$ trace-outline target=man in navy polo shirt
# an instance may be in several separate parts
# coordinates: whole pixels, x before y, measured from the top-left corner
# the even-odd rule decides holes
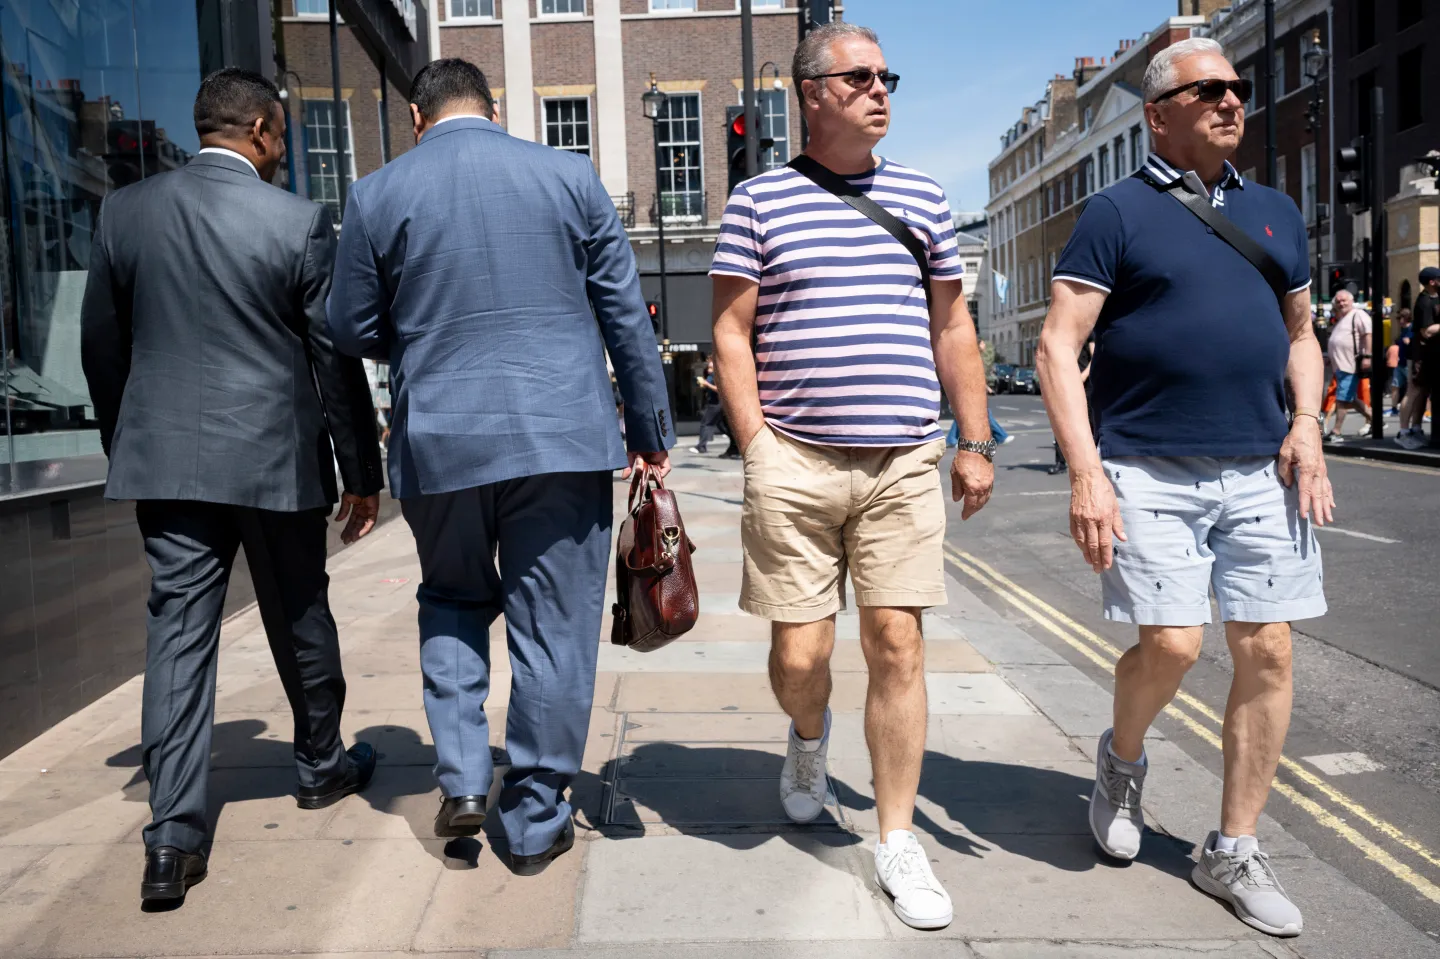
[[[1143,827],[1141,793],[1147,769],[1143,737],[1198,656],[1213,589],[1235,667],[1224,731],[1224,787],[1219,830],[1208,834],[1191,879],[1199,888],[1230,903],[1241,920],[1273,935],[1298,935],[1303,921],[1258,846],[1256,830],[1287,732],[1292,695],[1289,622],[1325,613],[1320,554],[1309,524],[1327,522],[1334,504],[1321,449],[1318,410],[1323,382],[1323,360],[1311,327],[1305,222],[1291,199],[1241,178],[1227,161],[1241,142],[1250,81],[1240,80],[1214,40],[1192,38],[1158,52],[1143,79],[1146,118],[1155,149],[1141,170],[1090,199],[1055,270],[1052,303],[1036,362],[1054,432],[1071,467],[1071,535],[1102,580],[1105,617],[1139,626],[1139,641],[1117,663],[1114,726],[1100,738],[1091,828],[1105,853],[1127,861],[1138,854]],[[1185,170],[1198,174],[1212,206],[1262,246],[1289,275],[1283,303],[1259,270],[1178,200]],[[1093,430],[1076,358],[1092,329],[1097,337],[1091,381]],[[1287,376],[1297,405],[1286,415]]]

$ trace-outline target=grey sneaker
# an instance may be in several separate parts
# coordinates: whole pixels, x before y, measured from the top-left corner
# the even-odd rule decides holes
[[[1096,783],[1092,794],[1089,815],[1092,832],[1097,842],[1106,854],[1117,859],[1132,860],[1138,855],[1144,824],[1141,797],[1148,766],[1143,757],[1139,763],[1126,762],[1113,755],[1109,749],[1114,734],[1112,728],[1103,734],[1098,745]]]
[[[1235,852],[1220,851],[1215,848],[1219,832],[1212,831],[1208,836],[1192,874],[1192,882],[1201,890],[1231,904],[1238,918],[1248,925],[1274,936],[1291,937],[1301,934],[1303,922],[1300,912],[1285,892],[1269,863],[1269,857],[1259,850],[1258,842],[1254,837],[1241,836]]]

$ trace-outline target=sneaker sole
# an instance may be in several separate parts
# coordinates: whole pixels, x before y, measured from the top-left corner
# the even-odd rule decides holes
[[[822,802],[815,814],[807,818],[798,818],[791,814],[786,806],[782,797],[782,807],[788,819],[793,823],[799,825],[807,825],[813,823],[821,817],[826,810],[826,803]],[[829,785],[827,780],[826,795],[827,801],[830,794]]]
[[[874,880],[878,888],[891,900],[894,911],[897,917],[909,927],[922,930],[931,930],[945,928],[953,922],[953,909],[941,919],[918,919],[909,915],[905,912],[881,878],[878,871],[874,874]]]
[[[1198,864],[1192,869],[1191,878],[1192,884],[1201,891],[1230,905],[1238,919],[1255,929],[1276,937],[1295,937],[1301,934],[1302,926],[1289,923],[1281,928],[1265,923],[1246,911],[1234,898],[1228,889],[1222,884],[1215,880]]]

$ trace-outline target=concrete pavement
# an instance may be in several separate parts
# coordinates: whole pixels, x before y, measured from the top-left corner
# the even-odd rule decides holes
[[[176,912],[142,913],[137,902],[147,795],[138,755],[140,679],[135,679],[0,762],[0,957],[340,956],[385,959],[422,954],[504,957],[786,957],[993,957],[999,959],[1091,957],[1435,956],[1440,948],[1267,819],[1260,836],[1306,916],[1306,935],[1283,943],[1255,933],[1187,882],[1193,848],[1214,825],[1220,782],[1182,750],[1162,740],[1152,741],[1147,811],[1152,830],[1139,861],[1121,868],[1099,860],[1085,822],[1096,736],[1108,725],[1109,698],[1101,687],[953,579],[949,604],[926,615],[931,722],[916,827],[957,907],[954,924],[939,933],[919,933],[899,924],[871,878],[876,825],[863,726],[866,681],[855,616],[841,615],[836,656],[830,810],[818,825],[798,829],[785,821],[775,793],[787,726],[765,678],[768,624],[739,613],[739,464],[681,453],[671,480],[693,538],[703,599],[701,623],[682,641],[650,655],[603,646],[585,768],[575,787],[578,845],[539,878],[515,879],[498,858],[503,836],[443,843],[430,833],[438,796],[429,768],[435,756],[420,701],[414,595],[419,573],[407,527],[392,522],[334,561],[332,602],[341,628],[349,690],[345,735],[375,742],[383,757],[367,792],[318,813],[295,809],[286,702],[253,610],[226,624],[221,663],[211,795],[216,827],[209,877]],[[498,743],[509,689],[502,625],[496,624],[491,717]]]

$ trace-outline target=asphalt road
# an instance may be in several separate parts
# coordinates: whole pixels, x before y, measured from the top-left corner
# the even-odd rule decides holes
[[[1301,771],[1282,769],[1280,777],[1301,799],[1273,794],[1267,811],[1320,855],[1424,931],[1440,941],[1440,619],[1440,471],[1333,457],[1327,459],[1339,506],[1333,529],[1320,533],[1330,611],[1326,617],[1297,624],[1295,638],[1296,705],[1285,751]],[[949,541],[956,548],[981,559],[1010,580],[1122,650],[1135,643],[1134,627],[1108,623],[1100,616],[1100,584],[1068,536],[1068,481],[1044,472],[1053,459],[1052,437],[1038,396],[992,396],[995,416],[1017,439],[997,453],[996,493],[987,508],[968,522],[960,522],[958,503],[951,506]],[[1183,690],[1222,715],[1231,675],[1228,654],[1219,627],[1210,627],[1201,660],[1187,678]],[[958,578],[1110,689],[1114,679],[1077,649],[1033,624],[995,588],[955,569]],[[1218,774],[1221,769],[1219,749],[1183,724],[1163,715],[1157,727]]]

